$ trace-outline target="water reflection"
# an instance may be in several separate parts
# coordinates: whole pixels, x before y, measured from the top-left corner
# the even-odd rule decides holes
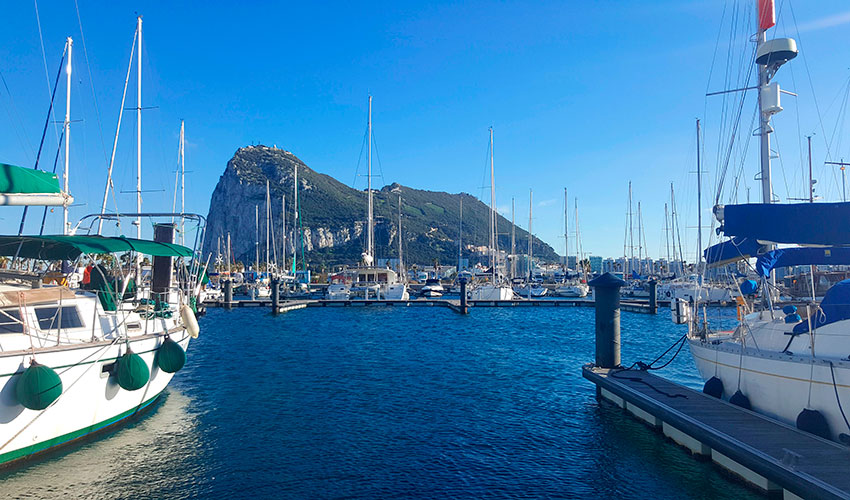
[[[203,440],[197,430],[197,417],[188,411],[192,399],[173,389],[168,389],[151,409],[126,425],[83,444],[74,445],[27,465],[0,474],[3,496],[7,498],[48,498],[65,497],[88,498],[173,498],[176,492],[190,496],[204,480],[202,468],[204,451]]]

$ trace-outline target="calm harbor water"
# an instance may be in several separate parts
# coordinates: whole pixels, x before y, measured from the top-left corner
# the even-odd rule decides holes
[[[95,498],[546,498],[762,498],[728,480],[709,463],[700,462],[616,408],[596,403],[593,385],[581,378],[580,366],[593,358],[593,308],[479,308],[464,317],[443,308],[373,308],[321,308],[295,311],[275,318],[259,309],[211,310],[201,321],[201,337],[190,345],[188,365],[176,376],[163,400],[146,416],[113,433],[0,476],[3,496],[22,498],[80,497]],[[623,361],[651,360],[684,333],[664,313],[657,316],[623,313]],[[686,348],[662,374],[692,386],[701,386]]]

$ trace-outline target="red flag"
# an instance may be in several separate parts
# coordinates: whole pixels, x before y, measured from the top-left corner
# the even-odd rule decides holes
[[[774,0],[758,0],[759,20],[759,30],[766,30],[776,25],[775,18],[775,9]]]

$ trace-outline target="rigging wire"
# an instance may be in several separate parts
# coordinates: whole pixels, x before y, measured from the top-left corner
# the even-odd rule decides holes
[[[95,90],[94,81],[88,56],[86,42],[77,0],[74,0],[77,18],[83,47],[83,51],[89,78],[93,101],[101,144],[105,159],[108,162],[107,152],[103,135],[103,130],[97,97],[97,94]]]
[[[46,57],[46,53],[43,36],[42,27],[41,27],[39,11],[37,0],[33,0],[34,2],[35,12],[39,36],[41,50],[46,81],[47,91],[48,95],[51,95],[49,72]],[[58,121],[55,116],[55,111],[53,115],[54,129],[54,133],[58,143],[59,134],[57,125]]]

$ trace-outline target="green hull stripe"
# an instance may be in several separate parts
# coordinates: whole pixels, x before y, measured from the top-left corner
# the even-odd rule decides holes
[[[156,400],[161,393],[154,396],[141,404],[122,413],[98,423],[39,443],[6,453],[0,455],[0,465],[4,465],[12,461],[32,455],[83,437],[87,435],[104,429],[125,419],[142,410]]]

